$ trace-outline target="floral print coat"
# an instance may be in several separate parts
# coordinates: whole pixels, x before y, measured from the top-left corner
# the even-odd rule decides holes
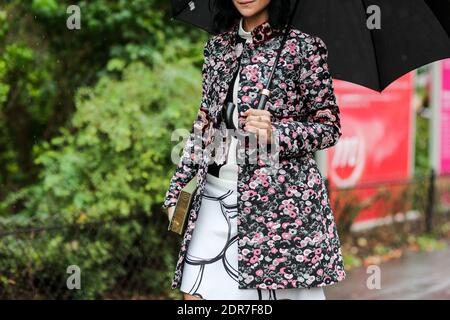
[[[305,33],[295,28],[291,28],[271,83],[271,94],[265,109],[271,111],[273,134],[280,139],[277,150],[279,167],[274,175],[266,173],[267,163],[260,161],[250,164],[239,164],[238,177],[238,254],[239,288],[278,289],[319,287],[335,283],[344,279],[345,274],[339,239],[325,184],[314,157],[314,152],[335,145],[341,135],[340,116],[327,63],[327,48],[320,38]],[[226,31],[213,36],[208,40],[204,48],[204,61],[202,71],[202,97],[199,110],[181,157],[170,182],[163,206],[164,210],[175,204],[179,193],[189,180],[197,175],[198,186],[182,240],[171,288],[180,288],[185,256],[194,230],[199,210],[214,138],[225,126],[220,116],[232,77],[238,66],[235,37],[239,26],[237,22]],[[282,30],[273,27],[266,21],[252,30],[252,41],[245,44],[241,59],[238,98],[238,112],[257,107],[259,92],[266,84],[282,38]],[[239,115],[239,129],[243,128],[244,117]]]

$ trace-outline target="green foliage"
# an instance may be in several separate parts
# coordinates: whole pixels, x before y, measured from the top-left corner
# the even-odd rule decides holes
[[[415,146],[416,150],[415,157],[415,172],[417,176],[429,174],[430,160],[428,152],[429,148],[430,139],[429,135],[430,127],[429,129],[430,120],[418,115],[416,118],[416,137],[417,135]]]
[[[418,81],[418,84],[415,89],[415,93],[419,102],[419,110],[416,114],[416,132],[414,162],[415,176],[423,176],[429,174],[430,164],[429,150],[430,138],[430,98],[431,100],[429,89]],[[431,71],[430,65],[419,68],[417,71],[417,77],[422,77]]]
[[[420,250],[425,251],[427,251],[442,250],[446,248],[446,243],[442,240],[436,239],[433,235],[429,235],[425,234],[418,237],[417,238],[417,243],[419,246]]]
[[[52,68],[45,57],[37,58],[34,50],[25,44],[13,43],[5,46],[0,53],[0,173],[0,202],[9,189],[16,189],[21,185],[27,183],[33,175],[31,149],[42,127],[44,127],[54,107],[49,100],[54,93],[54,86],[49,82]],[[42,68],[38,66],[48,66],[48,68]]]
[[[23,188],[21,193],[12,193],[3,203],[4,208],[22,199],[25,208],[16,215],[0,217],[0,225],[4,228],[12,228],[26,225],[32,221],[36,224],[84,224],[97,221],[104,221],[136,215],[152,216],[152,213],[162,215],[156,208],[161,202],[166,185],[162,181],[168,181],[174,166],[167,160],[171,150],[170,138],[171,130],[178,126],[189,128],[198,106],[201,80],[199,70],[183,59],[174,65],[164,60],[150,68],[141,63],[134,63],[125,68],[120,79],[113,76],[102,77],[94,88],[81,88],[76,95],[76,111],[72,118],[70,130],[61,128],[60,135],[48,142],[35,147],[36,162],[41,168],[37,183],[27,188]],[[145,229],[138,224],[125,224],[105,233],[105,239],[98,235],[95,240],[82,237],[75,238],[61,235],[42,237],[38,247],[27,248],[19,255],[32,256],[37,250],[42,266],[33,271],[33,275],[41,279],[51,270],[64,277],[65,265],[78,264],[89,276],[84,282],[83,297],[93,297],[110,289],[115,285],[115,279],[125,274],[127,270],[110,261],[118,249],[128,256],[133,252],[136,241],[143,239],[148,240],[143,245],[160,249],[167,264],[166,271],[171,269],[173,251],[162,249],[168,246],[157,239],[159,235],[150,227]],[[161,280],[168,282],[168,272],[152,281],[148,270],[144,280],[154,289],[161,288]],[[14,254],[15,242],[3,241],[0,246],[10,249],[10,258],[20,265],[26,263]],[[43,250],[43,248],[59,248],[55,251]],[[155,233],[145,237],[143,231]],[[75,250],[72,243],[77,243]]]
[[[72,119],[72,126],[77,131],[61,129],[61,135],[35,149],[37,156],[36,163],[43,166],[40,174],[42,186],[41,194],[36,197],[35,212],[59,212],[60,218],[67,217],[64,221],[69,222],[79,219],[81,214],[85,211],[87,221],[116,216],[126,216],[137,211],[150,212],[151,206],[161,201],[161,181],[167,181],[173,164],[168,163],[168,155],[172,146],[161,141],[170,141],[171,130],[177,126],[188,127],[191,123],[199,101],[200,83],[199,71],[192,66],[182,62],[175,64],[162,63],[151,69],[140,63],[133,63],[125,69],[120,80],[110,77],[101,78],[99,82],[93,89],[87,88],[80,89],[76,98],[76,111]],[[48,211],[49,204],[53,204],[54,208]]]
[[[351,269],[360,267],[364,264],[363,263],[362,259],[355,255],[350,252],[348,252],[344,250],[343,253],[344,264],[347,269]]]
[[[29,1],[11,0],[0,12],[0,230],[12,235],[0,235],[0,288],[4,289],[1,296],[46,297],[48,293],[61,298],[93,298],[109,294],[124,281],[139,284],[147,293],[166,295],[173,269],[177,237],[169,238],[164,229],[167,222],[159,208],[174,168],[170,158],[170,134],[174,128],[190,128],[200,101],[202,50],[207,35],[203,32],[189,32],[185,24],[168,20],[170,2],[160,0],[108,0],[76,1],[81,10],[81,30],[66,29],[67,7],[72,1],[37,0]],[[66,268],[74,263],[83,270],[83,290],[74,292],[65,290]],[[49,226],[72,226],[38,232],[30,231],[16,235],[14,229]],[[154,259],[139,267],[126,263],[148,255]],[[107,221],[104,225],[93,228],[98,221]]]
[[[9,93],[9,86],[8,84],[4,82],[7,71],[6,66],[6,61],[2,60],[0,60],[0,108],[6,102],[8,91]]]
[[[59,130],[69,126],[75,107],[75,93],[80,87],[93,86],[103,76],[107,76],[113,73],[118,76],[124,67],[134,62],[141,62],[148,66],[159,63],[161,52],[165,52],[164,60],[173,63],[180,60],[184,60],[199,69],[202,61],[202,47],[206,37],[204,32],[189,32],[184,23],[168,21],[169,2],[159,0],[114,0],[77,1],[81,11],[81,30],[70,30],[65,26],[68,18],[67,7],[75,3],[68,1],[39,0],[27,1],[11,0],[0,12],[0,86],[0,151],[0,200],[12,189],[17,190],[35,181],[39,173],[39,167],[35,165],[32,151],[35,146],[49,141],[53,137],[59,135]]]
[[[7,19],[7,12],[1,8],[0,9],[0,40],[4,38],[5,37],[9,27]]]

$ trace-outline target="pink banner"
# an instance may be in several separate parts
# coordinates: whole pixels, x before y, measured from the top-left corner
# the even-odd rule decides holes
[[[412,122],[411,101],[413,90],[413,74],[409,73],[392,84],[381,94],[357,85],[335,80],[335,90],[341,112],[341,123],[343,135],[337,145],[329,150],[329,162],[328,167],[330,180],[337,188],[351,187],[364,183],[406,179],[410,178],[412,142],[411,129]]]
[[[327,168],[330,186],[338,189],[356,187],[367,184],[381,184],[394,180],[407,180],[411,177],[412,159],[412,127],[413,121],[412,114],[413,74],[409,73],[396,81],[381,94],[363,87],[341,81],[335,80],[335,89],[341,113],[341,124],[343,134],[336,146],[328,149],[328,163]],[[379,218],[388,212],[387,203],[381,200],[381,203],[375,203],[362,210],[356,219],[356,223]],[[375,194],[377,188],[365,188],[357,188],[353,194],[359,200],[347,200],[360,203]],[[349,210],[342,207],[344,199],[336,199],[337,193],[331,195],[336,211],[347,214]],[[402,190],[391,188],[390,191],[393,196]]]
[[[441,103],[441,108],[440,117],[441,121],[440,126],[440,161],[439,159],[440,171],[439,169],[440,174],[450,174],[450,59],[442,61],[442,80]]]

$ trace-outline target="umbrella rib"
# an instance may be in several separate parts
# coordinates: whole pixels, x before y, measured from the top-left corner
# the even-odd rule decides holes
[[[373,34],[373,31],[369,29],[368,28],[370,36],[374,53],[374,58],[375,56],[374,62],[375,60],[375,65],[377,73],[378,90],[379,89],[381,89],[381,78],[380,69],[378,63],[377,56],[377,52]],[[367,13],[365,1],[363,0],[359,1],[361,2],[364,12],[367,18]]]
[[[180,7],[182,8],[176,12],[175,11],[175,10],[172,11],[173,18],[174,17],[176,17],[182,13],[188,6],[190,2],[191,1],[186,1],[184,5],[185,6]],[[172,8],[174,9],[176,8]]]

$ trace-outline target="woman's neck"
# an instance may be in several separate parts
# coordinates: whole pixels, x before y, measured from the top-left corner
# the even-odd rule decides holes
[[[264,10],[259,13],[249,17],[243,17],[243,28],[246,32],[250,32],[257,26],[263,23],[269,19],[268,10]]]

